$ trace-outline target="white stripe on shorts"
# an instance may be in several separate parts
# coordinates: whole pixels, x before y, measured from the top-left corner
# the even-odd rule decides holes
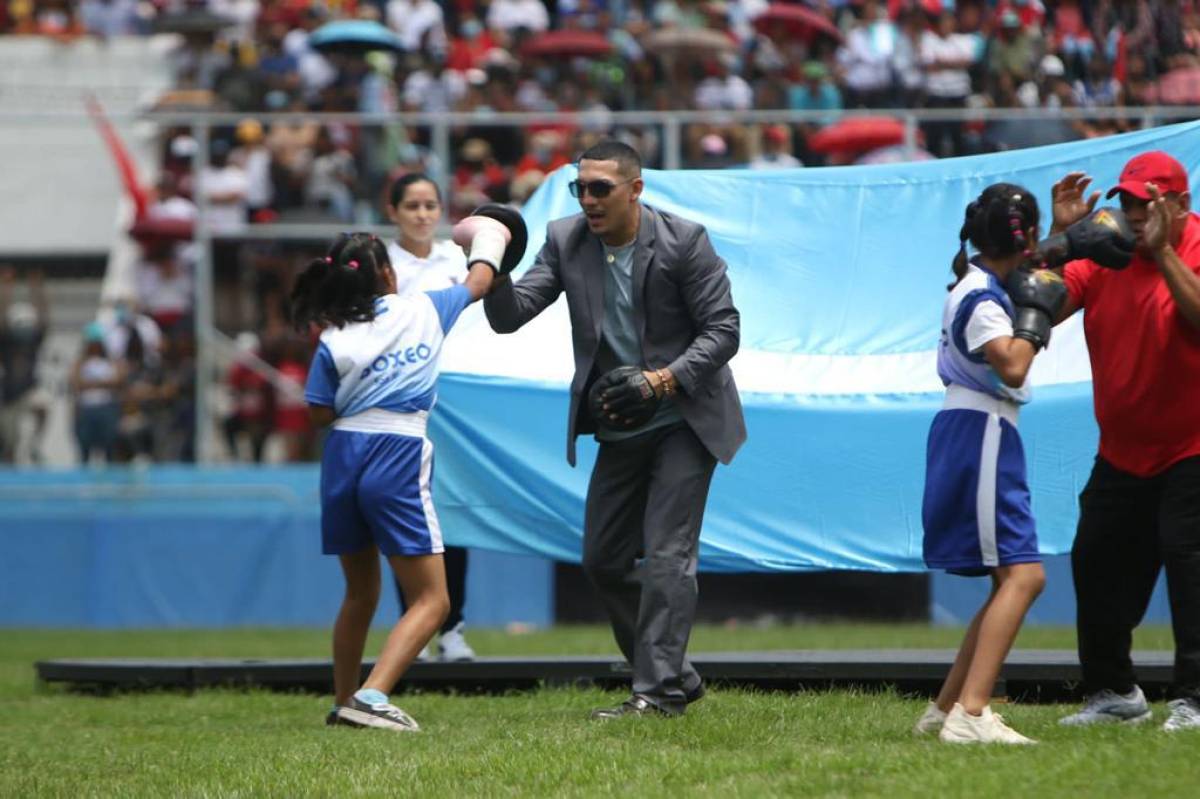
[[[976,501],[977,522],[982,565],[989,567],[998,566],[998,556],[996,536],[996,496],[998,461],[1001,437],[1000,416],[995,413],[989,413],[984,433],[980,458],[980,465]]]
[[[427,439],[423,440],[419,481],[419,489],[427,526],[429,531],[431,549],[433,553],[440,553],[444,551],[443,537],[437,515],[431,498],[431,484],[433,453],[433,443]]]

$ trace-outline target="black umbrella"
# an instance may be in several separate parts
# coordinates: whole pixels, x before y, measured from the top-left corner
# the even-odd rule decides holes
[[[181,12],[164,14],[155,18],[152,24],[152,30],[156,33],[166,33],[191,34],[214,33],[237,23],[234,19],[213,13],[203,8],[191,8]]]

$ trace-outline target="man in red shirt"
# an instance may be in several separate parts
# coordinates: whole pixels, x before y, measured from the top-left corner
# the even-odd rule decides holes
[[[1165,731],[1200,727],[1200,216],[1191,212],[1188,176],[1179,161],[1157,150],[1130,159],[1108,197],[1117,195],[1137,239],[1133,259],[1124,270],[1105,269],[1088,260],[1070,261],[1062,271],[1070,295],[1059,321],[1081,309],[1092,368],[1095,412],[1100,431],[1099,455],[1080,499],[1081,514],[1071,556],[1077,601],[1078,646],[1087,700],[1084,709],[1061,720],[1065,725],[1144,721],[1152,715],[1141,690],[1136,684],[1130,655],[1132,632],[1144,615],[1160,571],[1165,565],[1176,650],[1173,696]],[[1090,212],[1100,193],[1083,199],[1090,178],[1074,172],[1054,186],[1054,228],[1061,229]]]

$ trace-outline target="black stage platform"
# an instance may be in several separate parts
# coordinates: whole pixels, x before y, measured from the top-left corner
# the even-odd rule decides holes
[[[726,685],[772,690],[824,689],[851,686],[868,689],[895,688],[906,693],[933,695],[953,661],[953,650],[826,650],[696,653],[690,658],[710,686]],[[329,659],[262,660],[246,659],[114,659],[53,659],[36,663],[37,677],[48,683],[66,683],[75,688],[89,691],[205,688],[220,686],[256,686],[275,690],[332,691],[332,667]],[[628,665],[605,656],[547,657],[487,657],[466,663],[415,662],[401,682],[401,689],[489,693],[568,685],[620,688],[629,685]],[[1078,698],[1079,666],[1075,652],[1067,650],[1021,650],[1012,652],[1003,670],[996,694],[1034,701],[1071,701]],[[1150,698],[1164,696],[1173,672],[1172,652],[1149,651],[1133,653],[1139,681]]]

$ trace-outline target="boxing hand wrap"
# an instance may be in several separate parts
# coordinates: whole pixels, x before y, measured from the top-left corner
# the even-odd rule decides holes
[[[511,240],[511,233],[508,227],[493,218],[482,216],[469,216],[455,225],[452,232],[453,241],[464,249],[467,253],[468,266],[476,262],[486,263],[498,274],[503,274],[502,267],[506,248]]]

